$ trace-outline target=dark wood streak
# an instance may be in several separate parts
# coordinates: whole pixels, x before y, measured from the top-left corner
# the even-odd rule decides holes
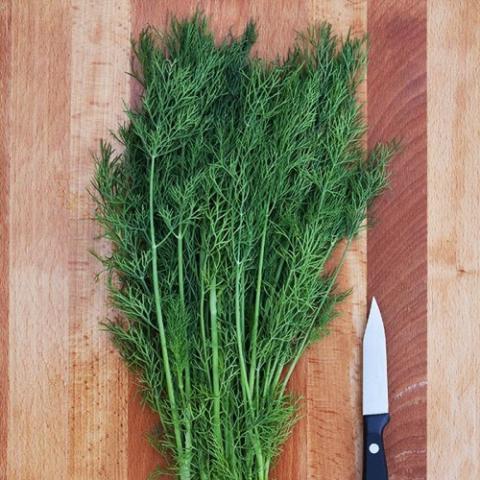
[[[426,396],[427,372],[427,237],[426,74],[426,2],[422,0],[368,0],[368,30],[371,44],[368,74],[368,142],[370,146],[381,140],[396,138],[401,141],[403,148],[391,165],[391,189],[377,201],[372,210],[376,226],[368,233],[368,296],[376,295],[386,323],[389,363],[390,409],[392,417],[385,436],[390,474],[395,480],[426,479]]]

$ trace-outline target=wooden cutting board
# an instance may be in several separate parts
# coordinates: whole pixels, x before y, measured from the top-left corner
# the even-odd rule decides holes
[[[479,368],[480,325],[479,156],[480,3],[475,0],[270,0],[195,1],[191,0],[1,0],[0,9],[0,479],[17,480],[142,480],[160,461],[143,437],[156,421],[138,402],[135,386],[98,324],[108,313],[103,285],[94,281],[99,267],[88,252],[98,231],[91,219],[92,204],[86,191],[92,172],[91,150],[123,119],[121,100],[132,101],[139,95],[127,74],[131,58],[130,39],[149,23],[163,28],[169,13],[187,15],[200,5],[220,34],[237,30],[252,16],[260,27],[258,53],[272,57],[285,52],[297,31],[314,21],[328,20],[343,35],[351,27],[354,33],[370,32],[371,50],[367,84],[362,92],[369,125],[368,144],[394,137],[401,139],[404,149],[391,166],[391,188],[372,210],[377,226],[355,242],[342,275],[341,285],[355,289],[331,328],[331,335],[307,352],[292,381],[291,388],[303,397],[303,416],[282,454],[274,476],[279,480],[361,480],[360,349],[368,299],[373,293],[379,301],[387,327],[392,421],[385,436],[391,480],[468,480],[480,477]]]

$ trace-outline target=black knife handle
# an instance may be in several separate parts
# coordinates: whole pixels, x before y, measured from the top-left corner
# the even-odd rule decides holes
[[[388,480],[388,473],[383,442],[383,431],[390,418],[388,414],[381,414],[377,415],[364,415],[364,453],[363,480]]]

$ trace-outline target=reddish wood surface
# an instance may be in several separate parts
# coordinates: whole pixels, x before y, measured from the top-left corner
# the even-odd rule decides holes
[[[368,29],[371,41],[370,59],[368,73],[368,141],[370,146],[381,140],[398,138],[404,147],[391,166],[391,189],[375,203],[372,213],[377,226],[368,233],[368,295],[377,297],[385,322],[388,347],[391,422],[386,431],[385,440],[391,477],[395,480],[426,479],[427,312],[427,230],[426,81],[426,2],[415,0],[370,0],[368,6]]]

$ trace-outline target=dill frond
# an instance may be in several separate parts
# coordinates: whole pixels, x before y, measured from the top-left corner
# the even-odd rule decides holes
[[[101,259],[108,274],[109,298],[122,317],[105,325],[127,364],[137,372],[145,403],[159,415],[159,432],[151,439],[154,446],[172,459],[171,473],[181,480],[267,480],[271,467],[296,418],[298,401],[286,391],[287,382],[304,350],[322,335],[335,313],[335,305],[344,298],[334,290],[338,269],[326,273],[325,265],[335,247],[344,239],[347,246],[363,225],[368,205],[386,186],[386,165],[394,150],[394,144],[378,145],[370,153],[363,148],[364,121],[356,93],[366,62],[365,39],[335,37],[327,24],[313,27],[300,36],[287,57],[271,64],[249,55],[256,36],[254,24],[248,24],[243,35],[216,43],[204,16],[198,14],[189,20],[172,22],[167,33],[145,30],[134,47],[140,68],[134,75],[144,88],[139,108],[128,110],[128,121],[115,135],[125,148],[117,155],[108,143],[101,143],[94,181],[97,218],[114,250]]]

